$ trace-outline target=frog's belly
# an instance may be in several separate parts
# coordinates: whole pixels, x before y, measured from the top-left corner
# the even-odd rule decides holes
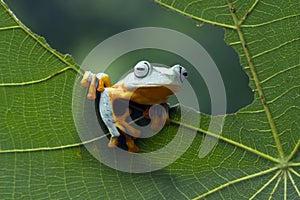
[[[169,89],[165,87],[161,86],[156,86],[158,87],[139,88],[129,93],[131,93],[130,100],[137,103],[147,105],[157,104],[166,103],[167,100],[169,96],[173,94],[173,92]]]
[[[118,98],[127,99],[134,102],[139,103],[137,104],[150,105],[157,104],[166,103],[167,100],[169,96],[173,94],[173,91],[172,91],[166,87],[160,86],[156,86],[154,87],[147,87],[138,88],[134,90],[124,90],[121,92],[111,91],[113,95],[111,96],[114,98]]]

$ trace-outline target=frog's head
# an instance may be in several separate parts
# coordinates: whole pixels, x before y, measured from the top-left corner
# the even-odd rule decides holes
[[[129,74],[123,79],[123,83],[125,83],[128,88],[134,88],[132,89],[140,88],[159,87],[163,86],[168,88],[174,92],[176,92],[180,90],[184,81],[187,77],[187,72],[185,68],[177,64],[171,67],[169,67],[159,64],[151,64],[147,61],[141,61],[136,64],[134,68],[134,72]]]
[[[133,72],[129,74],[123,79],[119,83],[123,84],[127,90],[127,94],[131,95],[131,100],[138,103],[145,104],[164,103],[170,95],[181,90],[184,81],[188,75],[186,69],[179,65],[175,65],[171,67],[167,67],[163,65],[159,64],[151,64],[147,61],[139,61],[135,66]]]

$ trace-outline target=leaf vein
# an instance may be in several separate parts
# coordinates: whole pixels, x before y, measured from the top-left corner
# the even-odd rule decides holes
[[[292,184],[298,195],[299,198],[300,196],[300,192],[292,176],[290,171],[286,172],[288,173],[288,176]]]
[[[298,177],[300,178],[300,174],[292,168],[289,169],[289,170]]]
[[[300,86],[300,85],[295,85],[297,86],[290,87],[290,88],[286,90],[278,96],[271,100],[266,103],[271,104],[275,102],[286,95],[290,92],[295,89],[298,89]]]
[[[272,75],[265,79],[260,82],[262,84],[272,79],[281,74],[285,73],[298,67],[300,67],[300,64],[298,64],[293,66],[292,66],[278,72]]]
[[[298,141],[294,148],[290,154],[287,160],[289,161],[295,156],[297,152],[300,147],[300,140],[298,140]]]
[[[287,108],[282,112],[282,113],[274,117],[274,119],[278,120],[279,119],[283,116],[288,112],[293,109],[298,109],[299,111],[300,108],[297,106],[291,106]]]
[[[240,25],[244,28],[252,28],[266,25],[278,22],[284,20],[285,20],[296,17],[300,16],[300,14],[293,14],[295,15],[291,15],[280,18],[265,22],[258,24]]]
[[[65,67],[67,68],[64,68],[52,74],[40,79],[29,81],[23,82],[7,83],[0,83],[0,87],[13,86],[19,86],[30,85],[43,82],[48,80],[66,71],[73,68],[69,67]]]
[[[240,24],[242,24],[247,18],[251,13],[259,2],[261,0],[256,0],[252,5],[247,11],[243,17],[241,19],[239,23]]]
[[[257,195],[261,192],[268,186],[280,175],[281,171],[278,171],[273,177],[260,188],[257,192],[252,195],[249,199],[250,200],[254,199]]]
[[[248,111],[240,111],[239,114],[256,114],[263,113],[264,112],[263,108],[262,110],[258,110],[250,111],[252,110]]]
[[[171,122],[175,124],[177,124],[189,129],[195,130],[199,132],[221,140],[228,143],[245,150],[261,157],[276,163],[280,162],[279,161],[278,159],[252,148],[247,146],[243,144],[232,140],[222,136],[218,134],[213,133],[200,128],[196,128],[187,124],[170,119]]]
[[[5,31],[15,29],[23,29],[19,26],[9,26],[7,27],[0,27],[0,31]]]
[[[1,150],[0,148],[0,154],[7,153],[24,153],[31,152],[46,151],[59,150],[64,149],[77,147],[94,142],[107,137],[109,134],[108,132],[107,134],[94,138],[90,140],[77,143],[63,145],[59,146],[49,147],[39,147],[35,148],[21,149],[15,149],[17,148],[11,149],[6,149],[8,150],[3,149]]]
[[[183,11],[172,6],[162,2],[161,0],[156,0],[154,1],[165,7],[173,10],[181,14],[192,18],[198,20],[203,21],[203,22],[212,24],[223,27],[232,29],[236,29],[236,27],[234,26],[229,24],[221,23],[213,21],[203,18],[195,16],[195,15],[183,12]]]
[[[264,175],[270,173],[271,173],[279,169],[276,167],[275,167],[259,172],[246,176],[229,181],[228,182],[221,185],[213,189],[194,198],[192,199],[195,200],[200,199],[205,197],[209,195],[225,188],[234,184],[247,180]]]
[[[278,187],[280,182],[282,179],[282,175],[278,176],[278,179],[275,185],[274,186],[274,187],[270,194],[269,200],[271,200],[275,192]]]
[[[300,38],[297,38],[293,39],[289,41],[282,43],[279,45],[270,49],[264,51],[252,56],[253,60],[254,59],[261,56],[276,50],[280,49],[282,47],[292,43],[296,41],[300,40]]]

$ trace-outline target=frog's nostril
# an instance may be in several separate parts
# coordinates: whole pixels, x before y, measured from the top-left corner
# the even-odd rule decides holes
[[[188,76],[188,72],[183,72],[183,76],[187,77]]]

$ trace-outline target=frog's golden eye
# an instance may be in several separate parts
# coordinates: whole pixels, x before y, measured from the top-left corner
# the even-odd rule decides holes
[[[134,72],[135,76],[139,78],[143,78],[147,76],[150,70],[151,64],[149,62],[145,61],[140,61],[140,62],[136,64],[134,68]]]

